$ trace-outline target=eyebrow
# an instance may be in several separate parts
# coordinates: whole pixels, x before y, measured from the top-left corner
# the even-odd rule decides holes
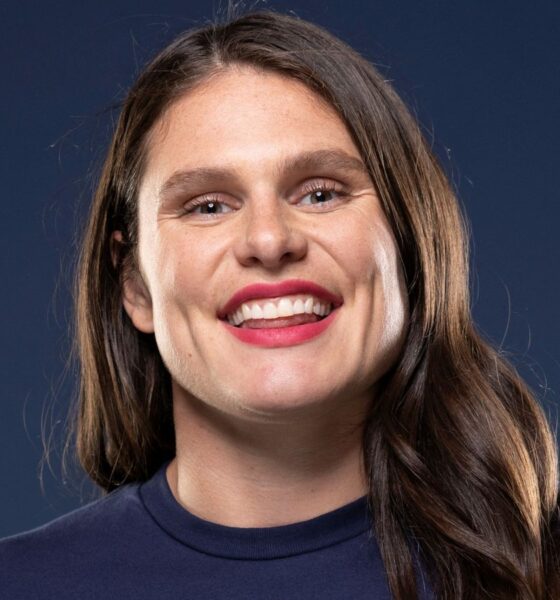
[[[289,157],[283,160],[278,170],[279,173],[311,171],[315,170],[323,172],[327,170],[346,171],[369,175],[368,170],[362,160],[338,149],[324,149],[304,152]],[[199,167],[199,168],[176,171],[163,183],[159,190],[158,196],[161,203],[189,188],[203,186],[213,183],[235,179],[235,170],[221,167]]]

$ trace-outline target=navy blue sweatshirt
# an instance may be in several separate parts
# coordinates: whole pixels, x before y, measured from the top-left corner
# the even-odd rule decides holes
[[[281,600],[304,599],[331,600],[390,600],[386,577],[376,542],[368,533],[370,529],[365,496],[340,508],[304,522],[265,528],[241,528],[224,526],[204,520],[190,513],[176,501],[169,487],[165,474],[166,462],[150,480],[141,484],[127,484],[102,498],[38,528],[0,541],[0,600],[7,600],[100,600],[105,599],[172,600]]]

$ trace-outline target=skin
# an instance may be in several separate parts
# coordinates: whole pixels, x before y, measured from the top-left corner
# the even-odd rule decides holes
[[[363,420],[369,403],[375,400],[375,383],[395,361],[402,346],[408,315],[404,278],[393,234],[381,208],[374,185],[366,171],[318,164],[285,169],[286,161],[303,152],[331,149],[362,160],[345,126],[332,108],[300,82],[276,74],[231,66],[184,95],[169,108],[150,134],[146,169],[140,186],[138,269],[124,284],[123,305],[137,329],[154,334],[162,357],[171,374],[177,453],[166,474],[174,497],[191,512],[212,522],[239,527],[275,526],[302,521],[333,510],[365,494],[367,487],[362,461],[361,438]],[[239,288],[258,282],[277,282],[292,278],[312,280],[342,297],[344,302],[331,326],[318,337],[296,345],[279,348],[258,348],[235,339],[217,317],[217,312]],[[227,175],[170,187],[166,183],[179,172],[201,167],[227,169]],[[212,215],[208,205],[188,212],[190,201],[216,201]],[[318,196],[308,193],[311,185],[337,189]]]

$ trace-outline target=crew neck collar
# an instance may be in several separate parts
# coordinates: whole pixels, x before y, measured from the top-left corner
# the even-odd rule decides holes
[[[160,468],[151,479],[140,485],[140,496],[147,510],[162,529],[183,544],[204,553],[228,558],[252,560],[280,558],[314,551],[355,537],[371,528],[366,495],[334,510],[305,521],[280,526],[253,528],[230,527],[205,520],[192,514],[176,500],[169,486],[166,475],[167,461]]]

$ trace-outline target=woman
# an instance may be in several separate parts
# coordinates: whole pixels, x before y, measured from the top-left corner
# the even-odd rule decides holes
[[[261,11],[183,34],[146,68],[127,96],[91,210],[77,280],[77,327],[81,366],[81,392],[76,432],[78,457],[90,477],[110,494],[96,502],[32,532],[9,538],[1,544],[1,598],[343,598],[550,599],[559,597],[557,456],[553,438],[540,407],[514,370],[476,332],[469,311],[466,239],[462,217],[448,182],[402,102],[372,66],[336,38],[309,22]]]

